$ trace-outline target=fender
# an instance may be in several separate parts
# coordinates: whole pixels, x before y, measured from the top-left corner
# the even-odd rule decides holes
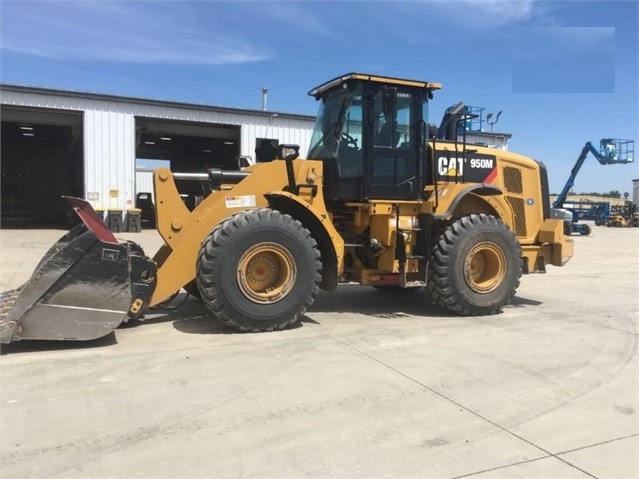
[[[506,223],[509,227],[513,228],[514,222],[514,215],[511,207],[505,198],[502,189],[493,185],[477,184],[470,186],[459,184],[447,184],[438,190],[438,205],[433,218],[440,220],[445,220],[455,215],[455,210],[463,204],[467,200],[483,202],[492,213]]]
[[[322,280],[320,286],[323,290],[333,291],[337,288],[338,278],[343,271],[344,241],[331,222],[329,214],[323,206],[323,202],[318,202],[319,209],[308,203],[297,196],[285,191],[275,191],[264,195],[268,202],[270,207],[291,216],[302,223],[304,227],[308,229],[315,240],[321,253],[322,269]]]

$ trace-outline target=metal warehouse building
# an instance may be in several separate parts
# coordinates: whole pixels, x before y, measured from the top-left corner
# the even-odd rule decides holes
[[[303,153],[308,149],[314,120],[313,116],[258,110],[242,109],[11,85],[0,85],[1,121],[1,225],[65,225],[68,207],[60,196],[69,195],[86,198],[97,208],[125,210],[134,206],[136,193],[148,190],[150,184],[135,170],[146,160],[168,160],[173,171],[202,172],[209,168],[238,169],[238,157],[249,156],[255,160],[256,149],[265,138],[276,146],[280,143],[299,144]]]

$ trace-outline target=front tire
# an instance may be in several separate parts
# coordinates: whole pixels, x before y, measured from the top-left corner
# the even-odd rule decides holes
[[[260,208],[234,214],[218,225],[207,238],[200,249],[197,268],[197,284],[205,305],[220,320],[239,331],[254,332],[280,330],[298,321],[300,317],[313,302],[318,292],[321,279],[321,268],[320,255],[315,241],[301,223],[288,215],[268,208]]]
[[[513,298],[519,285],[522,272],[521,248],[514,234],[503,222],[491,216],[474,214],[457,219],[443,231],[432,248],[428,273],[427,288],[436,304],[459,315],[485,315],[497,313]]]

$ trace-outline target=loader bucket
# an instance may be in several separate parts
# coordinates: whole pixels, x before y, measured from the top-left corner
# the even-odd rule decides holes
[[[139,314],[148,304],[156,283],[156,264],[145,255],[140,246],[130,241],[120,243],[97,216],[89,204],[78,198],[65,198],[71,203],[83,222],[60,239],[45,255],[30,278],[22,287],[0,294],[0,344],[23,339],[91,340],[104,336],[132,316]]]

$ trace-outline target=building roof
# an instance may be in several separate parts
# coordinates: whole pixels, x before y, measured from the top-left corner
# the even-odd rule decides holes
[[[314,120],[316,116],[267,110],[225,107],[223,106],[155,99],[109,94],[60,89],[55,89],[42,87],[8,84],[3,84],[0,84],[0,91],[6,91],[27,94],[36,94],[58,96],[94,100],[110,101],[179,108],[188,108],[192,109],[230,113],[242,113],[270,117],[275,113],[280,117],[295,119],[310,120]]]

